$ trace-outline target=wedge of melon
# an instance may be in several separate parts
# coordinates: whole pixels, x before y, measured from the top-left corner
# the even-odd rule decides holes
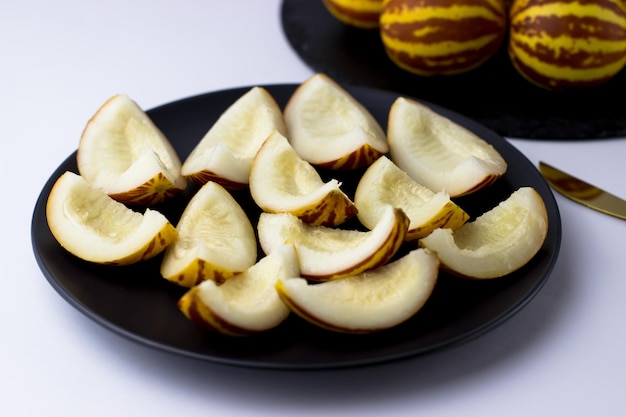
[[[358,210],[357,215],[362,224],[371,229],[375,227],[388,205],[400,208],[406,213],[410,221],[409,227],[405,240],[413,241],[426,236],[438,228],[444,228],[457,229],[469,219],[469,215],[459,206],[451,200],[447,194],[441,191],[436,193],[415,181],[384,155],[371,165],[365,172],[359,182],[355,193],[354,202]]]
[[[403,242],[409,224],[408,219],[402,210],[389,206],[376,227],[370,231],[364,231],[309,225],[290,214],[278,214],[262,213],[257,227],[260,245],[267,255],[286,243],[294,244],[298,253],[301,275],[312,280],[325,281],[356,274],[381,266],[394,256]]]
[[[53,235],[62,247],[77,257],[90,262],[111,265],[128,265],[149,259],[160,253],[177,238],[177,231],[167,218],[158,211],[148,209],[143,214],[130,209],[123,204],[111,198],[100,188],[93,187],[82,177],[72,172],[67,171],[58,178],[50,192],[46,207],[46,213],[48,224]]]
[[[329,330],[348,333],[370,333],[390,328],[398,325],[415,315],[429,299],[437,281],[439,263],[437,257],[428,250],[416,249],[396,261],[367,272],[337,280],[316,284],[312,284],[301,278],[288,278],[279,280],[276,287],[281,297],[293,311],[306,320],[316,325]]]
[[[542,247],[548,232],[548,218],[545,205],[540,195],[532,187],[522,187],[514,192],[504,201],[472,222],[468,222],[455,231],[448,229],[438,229],[419,241],[420,245],[437,253],[443,268],[457,275],[470,278],[486,279],[502,277],[515,271],[528,263]]]
[[[352,169],[368,165],[389,150],[385,133],[379,124],[366,108],[342,87],[326,75],[319,72],[302,83],[294,92],[285,106],[284,116],[288,131],[288,138],[299,156],[313,165],[330,169]]]
[[[469,130],[420,103],[400,96],[392,105],[389,116],[387,136],[389,141],[391,160],[414,180],[435,192],[444,192],[453,197],[469,194],[491,185],[506,172],[507,163],[493,146]]]
[[[287,318],[290,311],[278,295],[275,286],[278,279],[299,277],[299,270],[297,256],[293,245],[285,245],[259,261],[244,272],[233,277],[220,285],[213,281],[205,281],[192,288],[179,300],[178,305],[182,312],[191,320],[201,325],[228,335],[239,336],[245,336],[269,330],[277,326]]]
[[[204,135],[186,159],[181,170],[183,175],[196,183],[203,184],[209,181],[214,181],[229,189],[236,189],[245,187],[248,183],[252,161],[263,142],[272,131],[276,130],[286,135],[286,129],[281,109],[268,91],[262,87],[253,87],[228,107],[225,111]]]
[[[162,277],[183,287],[191,287],[205,280],[212,280],[219,283],[236,274],[245,271],[257,261],[257,245],[254,229],[248,217],[239,204],[224,187],[214,182],[208,182],[199,189],[189,202],[182,214],[176,227],[178,231],[178,238],[165,252],[160,270]]]
[[[312,225],[336,226],[355,216],[357,210],[352,201],[340,188],[340,183],[335,179],[324,182],[317,171],[311,164],[299,157],[286,138],[275,130],[266,140],[257,154],[253,163],[250,175],[250,192],[257,205],[267,212],[274,213],[289,213]]]
[[[113,198],[126,204],[143,205],[151,205],[159,203],[186,188],[186,180],[181,174],[181,162],[175,150],[169,141],[141,108],[126,95],[118,94],[106,101],[89,121],[82,134],[77,151],[77,162],[79,173],[86,181],[95,187],[101,188]]]

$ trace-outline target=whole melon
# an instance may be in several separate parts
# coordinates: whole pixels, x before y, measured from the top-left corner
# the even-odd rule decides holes
[[[514,0],[510,12],[510,33],[508,45],[508,52],[514,66],[521,75],[538,86],[551,90],[568,90],[591,87],[605,83],[622,70],[626,63],[626,5],[624,0]]]
[[[379,27],[379,19],[382,6],[383,0],[322,0],[325,7],[333,16],[341,22],[347,25],[363,29],[374,29]]]
[[[479,66],[490,58],[498,50],[506,34],[507,14],[504,0],[384,0],[380,18],[380,34],[386,52],[390,59],[402,69],[424,76],[457,74],[469,71]]]

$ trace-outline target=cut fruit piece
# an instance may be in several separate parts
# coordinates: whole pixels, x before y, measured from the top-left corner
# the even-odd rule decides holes
[[[141,108],[126,95],[118,94],[106,101],[89,121],[82,134],[77,153],[77,162],[80,175],[88,182],[95,187],[103,188],[105,192],[113,198],[128,204],[143,205],[151,205],[159,203],[186,188],[186,179],[180,174],[181,164],[180,159],[169,141]]]
[[[391,159],[414,180],[436,192],[443,191],[454,197],[469,194],[492,184],[506,172],[507,164],[497,150],[491,145],[469,130],[416,101],[400,97],[393,104],[390,111],[387,136],[389,141]]]
[[[370,229],[374,228],[383,214],[387,205],[400,208],[406,213],[410,221],[409,227],[405,240],[413,241],[428,235],[437,228],[449,228],[453,230],[457,229],[469,219],[469,215],[460,207],[452,201],[446,193],[442,192],[435,193],[426,187],[416,182],[384,155],[371,165],[365,172],[359,182],[355,193],[354,202],[358,210],[357,216],[363,225]]]
[[[90,262],[111,265],[128,265],[149,259],[163,251],[177,236],[176,230],[166,217],[157,211],[148,209],[142,214],[134,211],[108,196],[102,189],[93,187],[82,177],[74,173],[67,171],[56,181],[47,200],[46,213],[48,224],[53,235],[60,245],[75,256]]]
[[[182,174],[189,179],[197,183],[203,184],[209,181],[215,181],[230,189],[244,188],[248,183],[252,161],[263,142],[272,131],[276,130],[286,135],[286,129],[281,110],[275,100],[265,88],[259,87],[253,87],[232,104],[219,118],[206,133],[187,158],[182,167]]]
[[[415,249],[396,261],[367,272],[338,280],[315,284],[310,284],[303,278],[280,279],[276,285],[277,291],[286,304],[298,315],[316,325],[329,330],[350,333],[369,333],[390,328],[400,324],[415,315],[430,297],[438,277],[439,262],[436,256],[428,250]]]
[[[198,324],[225,334],[235,336],[245,336],[269,330],[277,326],[287,318],[291,312],[278,295],[275,286],[278,279],[299,277],[299,270],[296,251],[293,245],[285,245],[262,259],[246,271],[231,278],[221,285],[217,285],[214,281],[205,281],[190,289],[179,301],[178,305],[181,311],[190,319]]]
[[[472,222],[467,223],[455,231],[448,229],[437,229],[428,236],[420,240],[420,245],[437,253],[443,268],[459,276],[484,279],[501,277],[513,272],[529,262],[541,248],[547,235],[548,227],[548,219],[545,205],[540,195],[532,187],[522,187],[516,191],[507,199]]]
[[[356,215],[356,209],[352,201],[340,188],[340,183],[334,179],[324,183],[319,174],[312,165],[300,158],[284,136],[275,130],[265,141],[254,160],[250,174],[250,194],[258,206],[268,213],[290,213],[307,223],[315,225],[337,226]]]
[[[263,251],[268,254],[287,243],[294,244],[298,253],[301,275],[312,280],[325,281],[357,274],[384,264],[395,255],[403,242],[409,223],[408,219],[402,210],[389,206],[374,229],[366,232],[357,230],[340,229],[322,226],[312,226],[289,214],[279,214],[261,213],[258,225],[259,242]]]
[[[382,155],[388,152],[387,140],[383,129],[367,109],[338,84],[324,74],[319,73],[313,76],[300,85],[291,96],[284,109],[284,117],[289,134],[289,140],[299,156],[313,165],[330,169],[353,169],[368,165]]]
[[[200,188],[192,198],[183,212],[177,225],[179,237],[165,252],[160,271],[163,278],[185,287],[190,287],[206,280],[212,280],[219,283],[236,274],[246,270],[257,261],[257,245],[254,229],[243,209],[225,188],[214,182],[208,182]]]

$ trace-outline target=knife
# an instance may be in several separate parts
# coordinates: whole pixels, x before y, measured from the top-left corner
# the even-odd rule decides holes
[[[540,161],[539,164],[539,169],[541,173],[551,187],[566,197],[585,206],[609,215],[626,220],[626,200],[616,196],[595,186],[573,176],[545,163]]]

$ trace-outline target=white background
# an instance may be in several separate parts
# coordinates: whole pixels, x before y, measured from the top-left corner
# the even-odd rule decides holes
[[[240,416],[349,415],[359,416],[402,415],[453,416],[617,416],[626,413],[625,385],[626,363],[626,263],[623,221],[589,210],[557,195],[563,226],[563,243],[553,275],[535,299],[514,318],[476,340],[438,353],[384,365],[356,369],[316,372],[288,372],[246,369],[191,360],[154,350],[119,337],[91,321],[64,301],[45,280],[34,259],[30,239],[30,222],[35,202],[46,180],[61,162],[76,149],[85,122],[106,99],[118,92],[127,93],[146,109],[187,96],[231,87],[275,83],[298,83],[314,74],[288,45],[281,28],[279,0],[146,0],[101,2],[24,0],[0,4],[0,102],[2,197],[2,299],[0,307],[0,416],[173,416],[217,415]],[[624,162],[626,141],[622,139],[571,142],[515,139],[510,141],[535,164],[542,159],[625,197]]]

